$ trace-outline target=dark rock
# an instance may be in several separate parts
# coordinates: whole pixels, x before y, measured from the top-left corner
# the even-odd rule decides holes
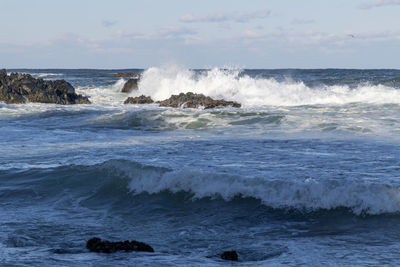
[[[8,104],[16,104],[30,102],[50,103],[61,104],[90,104],[88,98],[81,95],[77,95],[73,86],[64,80],[49,81],[45,81],[42,79],[34,79],[30,74],[13,73],[8,77],[5,69],[0,71],[0,101],[3,101]]]
[[[211,97],[205,96],[202,94],[196,94],[191,92],[185,93],[187,94],[181,93],[178,95],[173,95],[168,99],[158,102],[161,106],[168,107],[172,107],[193,108],[204,107],[205,109],[212,108],[220,106],[224,106],[241,107],[241,104],[233,101],[217,100],[212,99]]]
[[[91,252],[112,253],[118,251],[133,251],[150,252],[154,252],[154,249],[149,245],[145,243],[136,241],[135,240],[129,241],[125,241],[113,242],[102,240],[99,238],[96,237],[89,239],[86,244],[86,246]]]
[[[128,97],[124,102],[124,104],[150,104],[155,102],[151,99],[151,97],[146,96],[142,95],[138,97]]]
[[[121,92],[128,93],[132,91],[133,90],[138,90],[138,79],[129,79],[124,85],[121,91]]]
[[[238,261],[238,255],[236,251],[226,251],[221,254],[221,259],[226,260],[234,261]]]
[[[123,73],[117,73],[113,76],[119,78],[137,78],[137,80],[140,76],[141,75],[137,73],[133,73],[125,72]]]
[[[0,72],[0,79],[4,79],[7,75],[6,69],[1,69]]]

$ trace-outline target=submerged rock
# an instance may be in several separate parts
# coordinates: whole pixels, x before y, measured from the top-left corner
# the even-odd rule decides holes
[[[99,238],[96,237],[89,239],[86,244],[86,247],[92,252],[111,253],[119,251],[133,251],[150,252],[154,252],[154,249],[149,245],[145,243],[133,240],[131,241],[125,240],[127,241],[112,242],[104,240],[104,241]]]
[[[124,102],[124,104],[150,104],[155,102],[150,98],[152,97],[142,95],[138,97],[128,97]]]
[[[139,78],[140,76],[140,74],[136,73],[125,72],[123,73],[116,73],[114,76],[114,77],[119,78]]]
[[[45,81],[41,78],[37,79],[28,74],[17,73],[13,73],[9,76],[7,76],[7,71],[4,69],[0,71],[0,101],[3,101],[8,104],[17,104],[29,102],[51,103],[60,104],[90,104],[89,98],[76,94],[73,86],[64,80],[49,81]]]
[[[234,261],[238,261],[238,255],[236,251],[226,251],[221,254],[221,259],[226,260]]]
[[[121,91],[121,92],[128,93],[134,90],[138,90],[138,79],[129,79],[124,85]]]
[[[241,104],[233,101],[217,100],[212,99],[211,97],[205,96],[202,94],[196,94],[191,92],[185,93],[187,94],[181,93],[178,95],[173,95],[168,99],[159,102],[160,106],[168,107],[172,107],[193,108],[204,107],[205,109],[212,108],[220,106],[224,106],[241,107]]]

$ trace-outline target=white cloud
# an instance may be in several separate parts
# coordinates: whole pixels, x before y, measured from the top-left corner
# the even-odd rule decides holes
[[[292,29],[278,29],[269,31],[265,29],[255,29],[251,24],[249,27],[239,32],[228,32],[222,35],[212,34],[205,35],[189,27],[167,26],[150,31],[136,32],[117,32],[101,38],[91,38],[76,34],[66,34],[57,39],[48,40],[46,43],[22,44],[5,44],[0,42],[0,55],[5,64],[14,66],[18,62],[35,66],[40,62],[47,62],[40,66],[47,67],[52,64],[59,67],[62,61],[63,66],[74,67],[91,66],[112,66],[100,64],[112,64],[116,67],[128,66],[135,64],[146,66],[157,64],[165,59],[192,60],[192,64],[220,64],[225,63],[236,56],[244,56],[238,61],[243,62],[249,58],[261,66],[266,67],[267,61],[262,62],[263,54],[267,58],[273,54],[287,55],[293,53],[300,55],[334,55],[355,54],[358,50],[371,51],[377,47],[398,47],[400,43],[400,31],[333,32],[303,31],[299,32]],[[25,58],[32,58],[27,62]]]
[[[197,31],[190,28],[185,27],[173,26],[165,26],[160,28],[159,28],[152,32],[143,33],[137,32],[123,32],[121,31],[117,32],[115,38],[117,39],[121,39],[133,41],[138,40],[173,40],[184,39],[184,40],[193,38],[193,36],[197,35]]]
[[[236,13],[232,13],[228,14],[220,13],[209,14],[199,15],[187,14],[179,18],[181,22],[190,23],[210,23],[223,22],[232,21],[242,23],[248,22],[255,19],[264,19],[270,16],[271,12],[270,10],[260,10],[256,11]]]
[[[226,15],[222,14],[212,14],[199,16],[195,16],[191,14],[187,14],[183,16],[178,19],[182,22],[190,23],[195,22],[223,22],[228,20],[228,18]]]
[[[256,47],[272,47],[282,49],[304,50],[315,49],[321,51],[346,51],[353,48],[363,46],[368,46],[387,43],[398,44],[400,43],[400,31],[353,32],[334,32],[336,33],[312,31],[310,30],[300,32],[296,32],[288,30],[279,30],[271,32],[264,32],[247,29],[239,34],[226,38],[222,37],[217,40],[215,39],[211,41],[221,44],[226,43],[240,45],[247,48]]]
[[[176,45],[219,46],[225,44],[229,46],[239,46],[242,44],[249,44],[261,47],[267,45],[278,48],[287,47],[293,47],[297,49],[305,48],[342,47],[356,47],[362,45],[382,44],[383,43],[400,44],[400,30],[396,31],[374,31],[356,32],[352,31],[334,32],[324,32],[308,30],[299,32],[288,29],[280,29],[273,31],[258,30],[253,28],[249,28],[237,33],[219,36],[211,35],[202,35],[193,29],[185,27],[173,26],[166,26],[150,32],[117,32],[109,36],[101,38],[90,38],[75,34],[66,34],[60,37],[44,42],[28,44],[29,43],[13,44],[17,47],[40,47],[44,48],[53,47],[79,47],[88,49],[95,52],[100,51],[120,51],[123,49],[133,49],[132,46],[139,46],[143,49],[147,49],[150,45],[153,47],[159,47],[160,41],[167,41]],[[167,43],[160,42],[164,45]]]
[[[172,39],[183,38],[189,36],[195,35],[198,33],[192,29],[184,27],[172,26],[167,26],[160,28],[153,36],[154,38],[167,39]]]
[[[291,23],[292,24],[296,25],[311,24],[315,23],[315,20],[311,19],[293,19]]]
[[[111,27],[115,25],[115,23],[116,25],[118,21],[116,20],[102,20],[102,26],[107,27],[105,28],[110,27]]]
[[[376,7],[386,6],[395,5],[400,5],[400,0],[373,0],[360,5],[359,8],[364,9],[370,9]]]

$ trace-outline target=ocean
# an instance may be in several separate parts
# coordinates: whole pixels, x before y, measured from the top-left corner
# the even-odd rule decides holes
[[[262,70],[220,69],[190,70],[175,65],[145,69],[113,70],[79,69],[29,69],[7,70],[28,73],[37,78],[50,79],[64,79],[72,84],[78,93],[90,97],[91,105],[62,105],[33,103],[14,105],[0,104],[0,266],[216,266],[395,266],[400,264],[400,70],[296,69]],[[242,104],[241,108],[188,109],[160,107],[156,104],[140,105],[124,105],[123,101],[129,96],[147,95],[158,101],[183,92],[202,93],[213,98],[236,101]],[[137,252],[95,253],[86,250],[86,240],[96,237],[112,241],[135,240],[149,243],[156,253]],[[126,79],[113,77],[116,72],[142,72],[138,92],[120,93]],[[226,250],[237,250],[240,262],[226,262],[219,255]]]

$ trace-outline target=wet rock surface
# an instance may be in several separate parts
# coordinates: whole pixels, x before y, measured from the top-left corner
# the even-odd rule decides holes
[[[197,94],[190,92],[186,93],[181,93],[178,95],[173,95],[169,98],[165,100],[158,102],[160,106],[167,107],[173,107],[178,108],[176,107],[187,108],[193,108],[204,107],[205,109],[223,106],[241,107],[241,104],[233,101],[217,100],[212,99],[211,97],[205,96],[202,94]]]
[[[138,97],[128,97],[124,102],[124,104],[150,104],[155,102],[150,98],[152,97],[142,95]]]
[[[29,102],[51,103],[58,104],[90,104],[89,98],[76,94],[73,86],[64,80],[49,81],[45,81],[42,79],[34,79],[30,74],[12,73],[8,77],[6,70],[0,70],[0,101],[3,101],[8,104],[19,104]]]
[[[138,79],[129,79],[124,85],[121,91],[121,92],[128,93],[134,90],[138,90]]]
[[[238,255],[236,251],[226,251],[221,254],[221,259],[226,260],[234,261],[238,261]]]
[[[119,251],[131,251],[150,252],[154,252],[154,249],[149,245],[143,242],[135,241],[136,240],[128,241],[129,240],[124,241],[112,242],[104,240],[100,240],[102,239],[96,237],[89,239],[86,244],[86,248],[90,250],[91,252],[108,253],[113,253]]]

